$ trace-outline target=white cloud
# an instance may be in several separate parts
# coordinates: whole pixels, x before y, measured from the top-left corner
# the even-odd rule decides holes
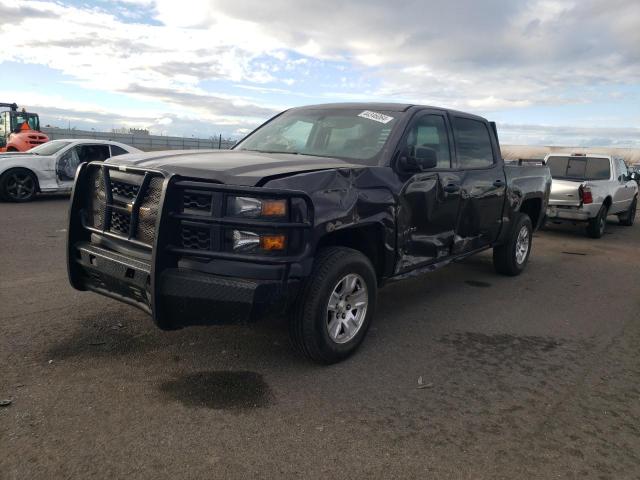
[[[338,0],[193,0],[185,3],[172,0],[124,0],[100,3],[100,8],[30,0],[4,0],[0,6],[0,40],[3,46],[1,60],[45,65],[63,73],[84,87],[155,101],[157,110],[120,112],[140,119],[163,119],[181,115],[227,125],[260,121],[285,105],[265,105],[262,95],[285,95],[333,99],[409,101],[484,112],[588,102],[593,98],[586,88],[612,85],[638,85],[640,70],[640,3],[636,0],[478,0],[438,1]],[[215,90],[221,82],[246,89],[247,98],[224,95]],[[317,75],[324,72],[323,64],[344,73],[344,79],[322,80]],[[47,106],[46,99],[35,95],[26,101]],[[149,15],[149,24],[138,23],[141,10]],[[25,32],[35,33],[25,42]],[[77,111],[91,111],[77,104]]]

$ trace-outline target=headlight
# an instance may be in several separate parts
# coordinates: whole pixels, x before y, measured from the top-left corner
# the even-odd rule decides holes
[[[227,211],[230,216],[252,218],[269,217],[267,218],[282,217],[287,216],[287,201],[283,199],[262,199],[250,197],[230,197],[228,200],[228,206]]]
[[[249,231],[232,230],[232,247],[234,252],[251,252],[259,250],[266,252],[280,251],[284,251],[286,247],[286,236],[281,234],[264,234],[264,235]]]

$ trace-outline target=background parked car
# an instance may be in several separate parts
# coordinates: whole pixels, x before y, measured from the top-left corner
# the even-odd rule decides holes
[[[547,219],[554,221],[585,222],[587,226],[587,234],[593,238],[599,238],[604,234],[607,215],[617,215],[622,225],[633,226],[637,206],[638,186],[631,176],[626,165],[622,159],[605,155],[559,154],[554,153],[546,156],[545,161],[550,169],[553,180],[547,215]]]
[[[631,178],[637,182],[640,187],[640,165],[632,165],[628,167],[628,168]]]
[[[0,154],[0,199],[7,201],[20,202],[31,201],[38,192],[62,193],[71,191],[76,170],[81,163],[96,160],[105,160],[111,157],[124,154],[140,152],[140,150],[121,143],[101,140],[57,140],[51,141],[34,148],[27,152],[9,152]]]

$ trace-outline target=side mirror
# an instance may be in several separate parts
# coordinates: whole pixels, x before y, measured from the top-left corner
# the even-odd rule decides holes
[[[434,149],[426,147],[413,147],[410,152],[403,153],[399,158],[399,167],[405,172],[419,172],[437,167],[438,162],[437,153]]]

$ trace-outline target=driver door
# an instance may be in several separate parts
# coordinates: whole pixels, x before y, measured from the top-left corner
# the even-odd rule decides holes
[[[400,271],[406,271],[450,257],[455,238],[455,232],[460,202],[461,175],[452,169],[452,137],[448,119],[441,111],[423,111],[416,116],[410,125],[400,145],[400,153],[415,151],[416,147],[431,149],[435,152],[437,159],[437,166],[432,169],[411,174],[397,173],[404,185],[399,197],[398,222],[398,241],[400,260]]]

